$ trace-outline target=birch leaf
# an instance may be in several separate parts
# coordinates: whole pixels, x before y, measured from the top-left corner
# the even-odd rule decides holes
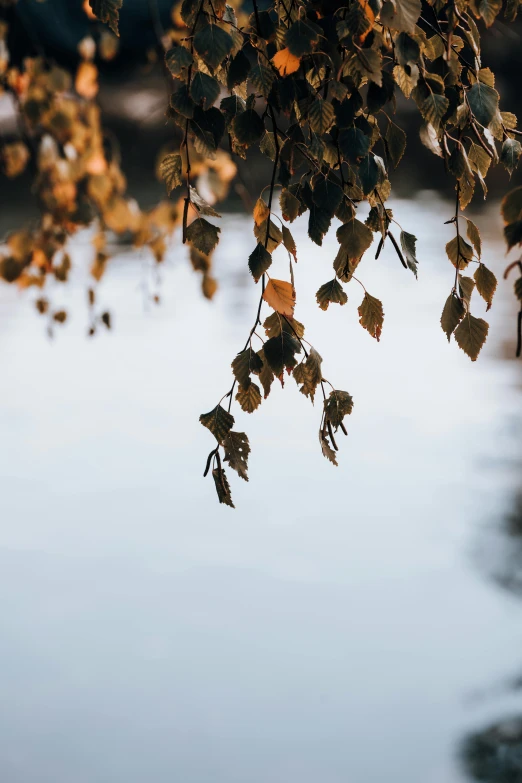
[[[271,278],[268,282],[263,295],[263,298],[274,310],[282,315],[293,317],[296,297],[295,290],[289,282]]]
[[[468,312],[463,319],[455,331],[454,335],[457,343],[462,350],[469,356],[472,361],[476,361],[481,349],[485,342],[488,334],[489,324],[482,319],[476,318]]]

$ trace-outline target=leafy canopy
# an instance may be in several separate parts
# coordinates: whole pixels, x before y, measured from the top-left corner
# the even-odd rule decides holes
[[[483,260],[479,228],[463,214],[477,189],[485,196],[487,171],[499,161],[511,177],[522,154],[516,117],[502,106],[492,71],[481,60],[481,36],[502,10],[502,3],[486,0],[290,0],[253,1],[253,14],[219,0],[183,0],[174,10],[172,27],[161,40],[172,88],[167,114],[173,129],[173,145],[160,156],[158,171],[172,200],[144,214],[127,195],[117,161],[104,153],[96,104],[97,72],[90,43],[84,43],[74,87],[82,102],[70,98],[71,83],[68,74],[40,60],[29,62],[23,75],[4,67],[3,86],[17,96],[25,137],[3,146],[4,167],[8,176],[17,176],[33,158],[38,169],[37,190],[44,209],[37,232],[19,232],[8,239],[8,252],[0,263],[4,280],[43,286],[48,275],[67,279],[66,239],[74,230],[95,220],[98,226],[92,277],[99,281],[106,264],[105,231],[130,232],[137,247],[149,247],[160,263],[168,237],[179,223],[194,268],[202,273],[204,294],[211,297],[217,287],[211,275],[211,258],[221,236],[213,203],[224,197],[237,170],[233,158],[247,159],[259,151],[266,158],[267,182],[254,207],[252,247],[246,262],[260,293],[253,326],[232,362],[232,385],[214,408],[199,419],[217,441],[208,457],[205,474],[212,472],[219,501],[233,507],[230,485],[222,463],[248,481],[248,435],[234,430],[233,400],[248,414],[257,410],[275,382],[284,384],[286,375],[292,375],[300,391],[313,402],[319,389],[322,399],[318,438],[323,455],[336,466],[338,429],[346,434],[345,418],[354,410],[350,393],[336,389],[324,376],[322,358],[295,317],[298,298],[292,274],[298,251],[288,224],[306,214],[309,239],[320,247],[328,231],[335,230],[339,248],[315,298],[321,310],[353,302],[368,337],[378,341],[385,330],[383,302],[360,281],[370,246],[376,243],[376,260],[388,246],[407,273],[421,274],[416,237],[400,225],[387,204],[394,172],[407,152],[407,135],[395,118],[396,100],[402,96],[414,104],[421,121],[420,138],[428,153],[439,157],[447,170],[455,206],[447,221],[456,233],[446,245],[449,294],[440,317],[443,332],[475,362],[488,334],[488,323],[470,310],[491,305],[498,281]],[[522,243],[522,187],[507,194],[502,205],[508,249]],[[117,34],[121,0],[89,0],[91,11]],[[270,277],[273,253],[287,252],[290,266],[288,281]],[[515,20],[520,0],[506,0],[503,13],[506,22]],[[508,266],[520,272],[514,292],[522,304],[522,261]],[[203,200],[195,185],[203,176],[214,201]],[[80,121],[88,130],[88,144],[74,130]],[[522,343],[522,308],[518,320],[518,354]],[[77,154],[73,167],[66,150],[71,144]],[[363,201],[370,207],[366,220],[360,216]],[[47,299],[41,297],[39,310],[48,311]],[[284,220],[275,213],[277,198]],[[271,313],[262,319],[263,306]]]

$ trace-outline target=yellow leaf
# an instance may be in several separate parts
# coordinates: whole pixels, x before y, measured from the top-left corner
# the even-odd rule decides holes
[[[254,208],[253,213],[254,220],[257,226],[261,225],[268,217],[270,213],[267,205],[263,199],[259,198],[256,203]]]
[[[300,58],[299,58],[292,54],[288,48],[285,48],[276,53],[276,55],[271,59],[274,65],[282,76],[285,76],[298,70],[300,66]]]
[[[84,0],[83,3],[83,10],[87,16],[90,20],[95,21],[96,17],[90,6],[89,1],[90,0]]]
[[[263,295],[263,299],[276,311],[282,315],[293,317],[294,313],[296,295],[293,286],[288,282],[275,279],[270,279]]]
[[[87,160],[85,166],[86,172],[94,176],[103,174],[107,169],[107,163],[102,151],[97,149]]]
[[[371,7],[370,8],[369,0],[359,0],[359,3],[365,16],[366,16],[368,24],[366,30],[358,35],[358,43],[363,44],[371,29],[372,31],[375,19],[375,15]]]
[[[89,100],[94,98],[97,95],[99,86],[98,83],[98,72],[97,68],[92,62],[84,61],[79,66],[76,74],[75,85],[76,92],[83,97]]]

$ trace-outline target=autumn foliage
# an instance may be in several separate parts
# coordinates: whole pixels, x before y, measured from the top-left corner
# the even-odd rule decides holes
[[[412,100],[421,120],[420,138],[428,153],[437,156],[446,170],[455,208],[447,221],[456,231],[445,250],[449,263],[448,299],[441,303],[443,331],[475,362],[488,335],[488,322],[476,315],[478,299],[490,309],[498,281],[482,260],[480,229],[464,213],[477,189],[485,198],[489,168],[500,162],[511,176],[522,154],[516,117],[501,104],[493,73],[481,57],[481,36],[501,12],[508,23],[516,18],[520,0],[436,0],[277,0],[253,4],[251,13],[221,0],[185,0],[173,9],[172,26],[161,39],[172,90],[166,114],[179,141],[160,155],[158,169],[171,199],[144,213],[129,195],[116,150],[108,156],[96,101],[99,77],[93,59],[97,47],[106,58],[113,57],[122,0],[90,0],[86,10],[111,27],[100,40],[86,39],[80,49],[81,61],[74,77],[41,59],[29,60],[22,71],[9,67],[8,56],[3,59],[2,81],[17,102],[21,120],[21,138],[3,147],[4,172],[13,177],[32,164],[41,212],[40,226],[11,234],[1,266],[2,277],[10,282],[44,288],[47,275],[67,279],[67,240],[80,227],[96,225],[92,279],[99,280],[107,264],[106,233],[130,234],[135,247],[147,247],[160,264],[173,229],[179,227],[207,297],[216,291],[210,263],[221,234],[216,203],[225,197],[236,172],[235,159],[246,159],[258,149],[266,161],[267,180],[254,207],[252,249],[246,262],[260,293],[252,328],[232,364],[232,386],[200,421],[216,439],[204,472],[212,472],[220,502],[233,506],[225,464],[246,481],[250,445],[245,433],[234,430],[233,402],[245,413],[254,413],[275,383],[292,374],[300,392],[314,401],[317,391],[323,396],[318,435],[324,457],[337,465],[338,432],[346,433],[345,418],[353,412],[353,397],[326,381],[319,352],[305,337],[305,327],[295,318],[296,294],[292,270],[298,251],[289,226],[298,216],[307,215],[309,240],[320,246],[327,232],[334,229],[339,246],[328,278],[315,294],[320,309],[347,303],[346,285],[360,287],[360,325],[377,341],[384,327],[384,304],[364,287],[362,260],[376,241],[376,259],[388,243],[407,273],[419,274],[415,235],[402,226],[387,205],[394,172],[406,152],[407,138],[395,115],[397,96]],[[507,194],[502,206],[508,249],[522,243],[522,187]],[[274,279],[270,273],[274,252],[287,252],[290,262],[289,280]],[[59,322],[42,293],[39,307]],[[197,187],[202,177],[212,197],[204,199]],[[515,292],[522,306],[522,273],[515,282]],[[367,201],[370,213],[363,221],[357,206]],[[259,326],[264,330],[260,346],[251,344]],[[518,354],[520,349],[522,313],[518,320]],[[283,219],[274,211],[277,198]],[[522,272],[521,262],[508,267]]]

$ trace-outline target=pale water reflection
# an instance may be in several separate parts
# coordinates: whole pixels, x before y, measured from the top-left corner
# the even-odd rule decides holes
[[[178,246],[164,274],[162,307],[142,312],[139,260],[127,256],[114,263],[100,291],[114,314],[115,332],[86,340],[83,290],[79,284],[62,295],[74,316],[52,344],[26,302],[5,286],[0,289],[2,391],[0,409],[0,585],[3,597],[0,619],[0,778],[3,783],[267,783],[385,783],[455,783],[463,779],[454,751],[461,736],[503,715],[516,696],[475,703],[466,698],[475,688],[519,667],[522,644],[521,606],[487,583],[474,566],[469,550],[480,526],[507,511],[518,482],[517,442],[511,429],[521,409],[516,364],[500,360],[512,288],[503,287],[491,314],[490,338],[483,356],[474,364],[440,331],[439,317],[454,276],[443,251],[452,226],[441,226],[452,209],[427,192],[414,205],[395,201],[394,213],[405,229],[419,235],[420,280],[405,272],[391,249],[362,263],[359,274],[369,292],[384,301],[385,324],[379,345],[357,324],[362,290],[354,281],[348,287],[349,305],[319,311],[313,297],[318,287],[332,277],[335,236],[320,250],[306,239],[304,221],[295,230],[299,248],[297,316],[323,357],[326,377],[355,396],[354,410],[336,469],[322,458],[316,436],[319,414],[288,379],[252,417],[238,412],[237,427],[248,432],[252,447],[249,485],[232,478],[236,512],[217,504],[211,480],[201,478],[212,437],[198,423],[198,414],[213,407],[230,385],[229,364],[249,331],[258,294],[245,267],[254,244],[249,220],[230,216],[215,260],[223,291],[212,305],[200,299],[197,281]],[[486,215],[484,259],[500,277],[505,262],[496,212]],[[288,264],[282,251],[273,275],[286,277]],[[478,299],[473,311],[482,317],[486,306]]]

